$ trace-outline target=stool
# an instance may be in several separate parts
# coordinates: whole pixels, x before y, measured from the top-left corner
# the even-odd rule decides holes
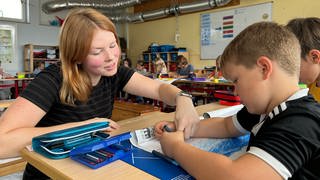
[[[202,99],[203,104],[207,104],[208,93],[206,92],[193,92],[189,93],[194,97],[194,105],[197,106],[198,104],[198,100],[201,99]]]

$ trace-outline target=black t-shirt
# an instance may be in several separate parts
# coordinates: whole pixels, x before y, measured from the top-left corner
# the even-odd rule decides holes
[[[21,95],[23,97],[34,103],[46,112],[46,114],[37,125],[39,127],[43,127],[62,124],[65,123],[82,121],[96,117],[111,118],[114,100],[118,90],[122,90],[133,74],[134,70],[123,67],[119,67],[118,71],[113,77],[107,77],[103,76],[97,85],[93,87],[92,91],[87,103],[83,104],[77,101],[75,102],[76,106],[73,106],[62,104],[59,97],[59,92],[61,87],[62,81],[61,68],[57,65],[51,65],[40,73],[36,77],[26,88]]]
[[[87,103],[83,104],[79,102],[75,102],[76,106],[71,106],[62,104],[59,97],[59,93],[62,82],[61,65],[50,65],[50,66],[37,75],[34,79],[21,94],[22,97],[27,99],[44,110],[46,114],[39,122],[36,126],[39,127],[44,127],[62,124],[66,123],[82,121],[97,117],[106,118],[110,118],[112,114],[113,105],[115,97],[118,91],[122,90],[132,76],[134,71],[131,69],[120,66],[117,72],[114,76],[108,77],[103,76],[97,85],[93,87],[93,88]],[[47,179],[47,177],[35,168],[28,164],[24,174],[24,179]]]
[[[239,124],[246,130],[251,131],[251,135],[248,147],[248,152],[257,156],[262,159],[275,169],[282,177],[290,179],[309,180],[320,179],[320,173],[319,169],[320,165],[320,105],[310,96],[303,96],[298,98],[291,100],[282,103],[260,121],[257,117],[253,118],[253,124],[250,120],[253,116],[249,114],[245,108],[239,111],[237,118]]]

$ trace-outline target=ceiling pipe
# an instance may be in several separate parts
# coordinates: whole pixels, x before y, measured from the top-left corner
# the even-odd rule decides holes
[[[109,0],[108,2],[104,1],[90,0],[83,1],[83,0],[57,0],[45,3],[42,7],[42,10],[48,13],[59,11],[67,8],[80,7],[90,7],[99,9],[103,10],[107,10],[106,14],[112,21],[117,22],[122,22],[137,23],[144,22],[149,20],[153,20],[176,15],[201,11],[212,9],[212,8],[226,5],[233,0],[201,0],[190,3],[186,3],[173,6],[150,11],[148,11],[132,14],[126,14],[122,13],[116,14],[113,10],[117,8],[122,8],[129,7],[147,0]]]
[[[211,9],[215,7],[218,7],[226,5],[232,1],[230,0],[202,0],[191,3],[186,3],[179,5],[159,9],[151,11],[149,11],[133,14],[117,14],[119,15],[105,13],[112,21],[117,22],[125,22],[136,23],[145,22],[145,21],[158,19],[166,17],[171,16],[182,14],[189,13]]]
[[[133,6],[137,4],[139,4],[148,0],[52,0],[54,1],[49,1],[43,4],[42,6],[42,10],[47,14],[60,11],[62,10],[69,9],[76,7],[89,7],[99,9],[107,10],[111,10],[125,8]]]

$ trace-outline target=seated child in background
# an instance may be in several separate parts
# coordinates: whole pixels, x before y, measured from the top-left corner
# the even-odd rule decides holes
[[[213,70],[213,72],[209,74],[207,78],[210,79],[219,79],[223,77],[222,74],[221,68],[220,67],[221,55],[219,55],[216,59],[216,68],[214,72]]]
[[[45,67],[45,66],[44,62],[37,62],[34,70],[33,73],[35,75],[41,72]]]
[[[161,57],[158,56],[156,59],[155,64],[155,71],[157,75],[164,74],[168,74],[168,71],[166,65],[164,61]]]
[[[301,57],[300,78],[300,82],[307,84],[309,89],[309,93],[312,94],[317,101],[320,102],[320,18],[314,17],[308,18],[301,18],[293,19],[286,25],[297,37],[300,42],[301,46]]]
[[[130,58],[127,58],[123,59],[123,60],[121,64],[122,65],[126,67],[131,68],[132,66],[132,62]]]
[[[142,60],[138,60],[137,64],[136,65],[135,71],[145,76],[149,75],[148,74],[147,70],[144,68],[144,62]]]
[[[135,71],[145,76],[149,75],[148,74],[147,70],[145,69],[143,64],[145,63],[141,60],[138,60],[138,61],[136,65]],[[140,104],[144,104],[144,102],[145,102],[143,97],[141,96],[136,96],[135,98],[135,102],[136,102]]]
[[[300,47],[299,42],[293,33],[284,27],[272,22],[260,22],[249,26],[233,39],[225,49],[221,57],[221,67],[224,77],[232,81],[235,86],[234,93],[240,97],[245,107],[232,117],[214,118],[200,121],[196,119],[192,122],[188,121],[186,128],[190,125],[198,124],[197,128],[194,128],[190,135],[194,137],[212,137],[217,138],[234,137],[251,132],[250,139],[246,153],[234,160],[222,155],[201,150],[184,142],[185,131],[167,132],[161,131],[166,124],[169,128],[176,129],[175,124],[183,123],[183,119],[175,122],[161,122],[156,124],[155,128],[156,134],[160,139],[163,152],[170,157],[174,158],[179,164],[196,179],[270,179],[274,180],[287,179],[304,179],[313,180],[320,179],[320,106],[308,92],[308,89],[299,89]]]
[[[178,65],[177,72],[177,78],[188,78],[190,74],[193,74],[194,72],[194,67],[190,64],[188,62],[187,58],[182,55],[179,55],[177,58]]]

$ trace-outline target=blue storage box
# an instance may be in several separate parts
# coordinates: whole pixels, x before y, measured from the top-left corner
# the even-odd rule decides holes
[[[154,61],[156,59],[157,55],[156,53],[152,53],[151,56],[151,60]]]
[[[150,51],[153,52],[159,52],[159,46],[150,46]]]
[[[188,50],[185,48],[181,47],[177,49],[179,50],[177,51],[182,52],[186,52]]]
[[[168,52],[172,51],[175,47],[172,45],[161,45],[160,48],[160,52]]]
[[[176,62],[174,61],[178,61],[177,60],[178,53],[171,53],[170,55],[171,61]]]
[[[160,53],[160,57],[165,61],[167,61],[168,57],[168,54],[166,53]]]
[[[149,62],[149,54],[143,54],[143,59],[145,62]]]

